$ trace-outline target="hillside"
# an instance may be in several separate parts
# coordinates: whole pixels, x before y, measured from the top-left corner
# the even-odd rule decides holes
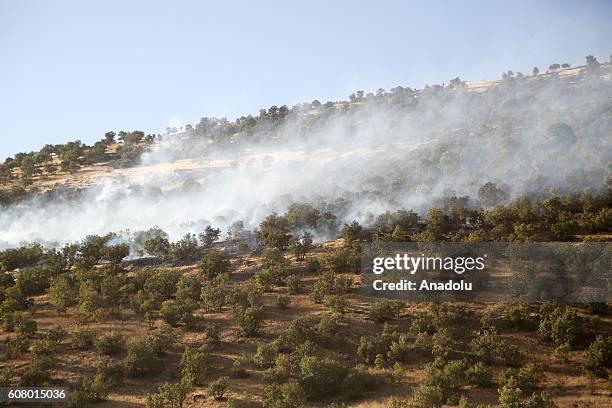
[[[417,90],[401,87],[369,93],[358,91],[346,101],[271,107],[233,121],[210,118],[163,135],[145,135],[142,131],[110,132],[91,147],[76,141],[14,156],[0,166],[0,387],[67,386],[70,395],[67,407],[371,408],[494,407],[508,408],[607,407],[612,399],[612,282],[609,269],[612,228],[612,66],[587,59],[588,65],[529,75],[504,73],[503,80],[468,84],[458,79]],[[505,270],[512,302],[454,302],[393,300],[370,296],[363,279],[370,265],[362,265],[365,249],[408,244],[423,252],[433,244],[458,244],[462,260],[481,243],[508,245],[507,255],[517,258]],[[596,289],[605,296],[568,304],[565,296],[580,288]],[[530,249],[548,247],[559,258],[529,257]],[[535,258],[547,265],[545,279],[532,272]],[[577,289],[569,283],[577,276],[585,281]],[[552,281],[565,282],[560,294]],[[467,273],[464,278],[485,278]]]

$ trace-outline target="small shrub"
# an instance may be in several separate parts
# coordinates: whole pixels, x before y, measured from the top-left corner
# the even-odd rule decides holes
[[[299,362],[298,375],[298,380],[308,399],[316,399],[335,395],[338,391],[349,370],[343,365],[337,361],[311,356],[306,356]]]
[[[239,308],[235,310],[234,315],[236,320],[238,324],[242,335],[248,337],[252,337],[257,335],[260,327],[263,321],[263,309],[260,307],[249,307],[245,308]]]
[[[350,401],[364,397],[367,391],[374,389],[378,384],[374,376],[371,375],[364,370],[356,366],[355,368],[351,369],[340,385],[340,393],[343,400]]]
[[[450,336],[449,332],[446,328],[442,328],[433,334],[432,341],[432,353],[434,357],[441,357],[446,358],[451,351],[455,348],[456,344],[455,340]]]
[[[249,358],[243,356],[238,358],[233,362],[231,372],[232,377],[237,378],[244,378],[249,376],[247,375],[249,375],[247,371],[248,362]]]
[[[404,306],[401,302],[395,301],[388,301],[386,300],[373,303],[370,305],[369,314],[370,318],[377,323],[384,323],[391,320],[399,318],[399,315]]]
[[[104,359],[96,366],[96,373],[92,381],[88,385],[88,395],[89,399],[95,400],[99,401],[105,399],[110,391],[120,383],[124,373],[122,364],[114,364],[108,359]]]
[[[401,383],[401,381],[404,375],[404,370],[400,362],[395,362],[392,370],[390,376],[393,382],[397,384]]]
[[[341,295],[326,295],[323,300],[324,305],[330,309],[335,313],[344,314],[348,306],[348,302],[345,296]]]
[[[572,348],[576,346],[581,332],[581,321],[576,312],[568,308],[555,308],[541,319],[538,331],[546,340],[552,341],[557,345],[567,344]]]
[[[606,370],[612,368],[612,336],[605,337],[599,335],[589,346],[585,354],[585,368],[590,371],[600,376],[604,376],[606,374]]]
[[[126,345],[126,341],[121,333],[117,331],[111,331],[110,333],[101,335],[95,340],[94,345],[96,351],[100,354],[109,355],[113,355],[118,353],[125,349]]]
[[[164,383],[159,389],[157,394],[151,395],[147,397],[146,404],[146,408],[179,408],[183,407],[184,402],[190,390],[189,384],[181,383]]]
[[[313,257],[307,257],[306,260],[306,268],[308,272],[308,273],[313,274],[319,273],[321,266],[320,262],[317,258]]]
[[[212,250],[204,257],[199,267],[200,271],[203,275],[209,279],[211,279],[217,276],[225,273],[229,271],[230,266],[230,262],[221,251],[216,250]]]
[[[88,350],[92,349],[97,335],[95,331],[88,329],[78,329],[71,334],[73,338],[72,343],[75,348],[79,350]]]
[[[229,380],[227,377],[221,377],[214,381],[213,381],[208,385],[207,390],[208,394],[216,400],[222,400],[228,388]]]
[[[480,361],[469,368],[466,372],[467,382],[472,385],[477,386],[484,387],[489,386],[492,382],[492,370]]]
[[[282,309],[287,309],[289,305],[291,300],[289,296],[286,294],[279,294],[277,298],[277,305]]]
[[[277,357],[277,352],[273,346],[268,344],[264,344],[257,347],[257,351],[253,358],[253,362],[260,368],[269,368],[273,366]]]
[[[571,350],[571,347],[567,344],[564,344],[557,346],[554,351],[554,355],[556,359],[566,364],[569,360],[569,354]]]
[[[194,385],[203,385],[205,382],[205,378],[207,371],[208,352],[204,346],[197,349],[191,348],[185,349],[181,357],[181,374],[183,382]]]
[[[300,276],[294,274],[287,276],[285,279],[285,283],[287,287],[290,294],[295,295],[301,293],[303,289],[303,285]]]
[[[524,303],[521,303],[516,305],[510,306],[504,313],[504,319],[513,327],[524,329],[532,329],[534,326],[533,322],[530,316],[530,309],[528,305]]]
[[[127,354],[123,362],[126,374],[131,377],[144,377],[157,374],[162,371],[164,364],[153,344],[145,339],[128,345]]]
[[[306,396],[303,389],[298,384],[292,383],[283,384],[281,385],[273,383],[274,384],[267,385],[264,389],[264,399],[263,404],[264,408],[301,408],[305,406],[306,400]]]

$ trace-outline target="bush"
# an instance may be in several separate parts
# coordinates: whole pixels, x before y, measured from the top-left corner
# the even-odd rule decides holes
[[[303,288],[302,282],[300,276],[293,274],[291,274],[285,278],[285,283],[289,292],[289,294],[294,295],[298,294],[302,292]]]
[[[181,322],[187,324],[192,323],[194,319],[192,313],[195,307],[195,303],[189,301],[185,302],[181,302],[177,300],[167,300],[161,303],[160,315],[166,323],[172,326],[177,326]]]
[[[440,406],[456,398],[457,391],[466,383],[466,367],[464,361],[455,360],[445,363],[442,358],[436,358],[436,360],[426,366],[426,375],[424,383],[416,390],[413,399],[414,406],[423,408]]]
[[[244,356],[238,358],[233,362],[231,372],[232,377],[237,378],[243,378],[248,377],[247,367],[248,363],[248,358]]]
[[[321,266],[320,262],[317,258],[313,257],[307,257],[306,260],[306,269],[308,273],[315,274],[319,272],[321,268]]]
[[[576,346],[581,333],[582,326],[581,321],[576,312],[567,308],[555,308],[541,319],[538,331],[546,340],[551,340],[557,345],[567,344],[572,348]]]
[[[77,291],[71,279],[65,276],[57,276],[52,282],[48,290],[48,293],[58,313],[64,313],[67,309],[67,308],[76,304],[77,295]]]
[[[364,363],[369,364],[374,364],[377,356],[381,354],[385,360],[396,343],[400,345],[403,341],[395,326],[385,324],[381,333],[381,334],[375,337],[369,337],[365,336],[361,337],[359,346],[356,354],[361,358]]]
[[[164,366],[163,360],[159,357],[158,353],[153,344],[145,339],[145,340],[132,343],[128,346],[127,353],[123,363],[126,374],[131,377],[144,377],[154,375],[160,373]]]
[[[238,324],[242,335],[248,337],[252,337],[257,335],[260,327],[263,321],[263,309],[260,307],[249,307],[245,308],[239,308],[235,310],[234,315],[236,320]]]
[[[202,286],[201,294],[202,306],[209,311],[219,311],[226,305],[227,291],[226,289],[227,281],[224,274],[215,278],[204,283]]]
[[[208,352],[205,347],[201,347],[198,349],[186,348],[181,357],[181,369],[182,381],[187,384],[198,385],[203,385],[205,382],[205,378],[207,371]]]
[[[113,355],[118,353],[125,349],[126,342],[123,336],[120,332],[116,331],[112,331],[107,334],[103,334],[96,339],[94,343],[95,350],[100,354],[109,355]]]
[[[444,393],[443,387],[439,386],[434,386],[423,384],[418,387],[415,391],[413,397],[411,407],[422,408],[438,407],[443,405],[446,401],[447,397]]]
[[[264,399],[263,404],[264,408],[300,408],[305,406],[306,398],[305,392],[303,390],[298,384],[293,383],[281,384],[283,385],[275,384],[267,385],[264,389]]]
[[[146,404],[146,408],[182,408],[185,400],[190,390],[190,385],[183,383],[164,383],[159,389],[157,394],[151,395],[147,397]]]
[[[317,327],[317,333],[322,336],[327,338],[329,340],[336,340],[337,336],[340,329],[340,322],[341,316],[337,314],[332,314],[325,315],[321,318]]]
[[[165,354],[175,343],[177,338],[177,332],[169,326],[162,326],[150,331],[145,340],[152,348],[155,352],[161,355]]]
[[[348,301],[344,295],[328,295],[323,298],[324,305],[330,309],[334,312],[340,314],[344,314],[348,306]]]
[[[299,362],[298,377],[299,383],[304,390],[308,399],[316,399],[333,395],[337,393],[343,381],[348,374],[348,369],[343,365],[337,361],[311,356],[306,356]]]
[[[277,366],[266,370],[263,374],[262,379],[265,384],[280,384],[284,383],[288,380],[289,376],[288,370],[282,367]]]
[[[471,385],[483,387],[489,386],[492,382],[492,370],[483,363],[479,362],[469,368],[466,372],[467,382]]]
[[[30,346],[30,342],[28,338],[22,335],[18,335],[16,338],[12,339],[10,338],[5,340],[6,353],[9,358],[14,358],[18,356],[27,352]]]
[[[333,273],[358,273],[361,266],[361,257],[359,251],[351,247],[343,247],[335,250],[324,257],[324,263]]]
[[[22,372],[19,383],[19,386],[24,387],[38,387],[45,386],[51,379],[51,377],[49,369],[44,367],[40,367],[33,364],[33,365]]]
[[[543,370],[540,366],[532,363],[529,363],[520,368],[517,376],[518,382],[519,387],[523,390],[528,390],[538,388],[544,379],[544,375]]]
[[[502,372],[499,377],[499,382],[501,388],[512,380],[514,384],[523,391],[532,390],[538,388],[543,380],[544,376],[542,368],[535,364],[529,363],[522,367],[518,371],[514,369],[508,369]]]
[[[612,336],[605,337],[598,335],[595,341],[590,344],[585,354],[585,368],[600,376],[604,376],[606,374],[606,370],[612,368]]]
[[[23,312],[13,312],[7,314],[4,318],[4,326],[5,330],[9,332],[14,331],[19,335],[25,337],[31,337],[35,334],[38,329],[38,326],[35,320],[33,319],[27,314]]]
[[[88,395],[89,399],[97,400],[101,400],[105,399],[109,392],[121,382],[124,373],[122,364],[114,364],[109,359],[105,359],[99,363],[96,368],[96,373],[93,379],[89,385]]]
[[[504,319],[513,327],[524,329],[533,329],[533,322],[530,316],[530,307],[526,304],[522,303],[516,305],[510,306],[504,313]]]
[[[205,256],[199,266],[199,269],[202,274],[208,278],[211,279],[217,276],[225,273],[229,271],[230,261],[226,259],[225,255],[220,251],[216,250],[212,250]]]
[[[322,303],[325,295],[336,294],[342,294],[347,293],[352,285],[352,280],[350,277],[342,278],[333,273],[327,272],[320,276],[313,286],[310,296],[311,300],[316,303]]]
[[[219,345],[221,342],[221,327],[219,323],[207,323],[203,330],[206,336],[206,340],[208,344],[215,345]]]
[[[377,385],[376,379],[371,375],[365,371],[358,368],[353,368],[341,383],[340,390],[343,399],[348,401],[357,399],[363,397],[367,391],[374,389]]]
[[[211,396],[216,400],[222,400],[228,388],[229,380],[227,377],[222,377],[210,383],[207,388],[207,393]]]
[[[291,300],[289,296],[286,294],[280,294],[277,298],[277,305],[282,309],[287,309],[289,305]]]
[[[188,233],[175,243],[170,244],[169,254],[172,259],[177,262],[182,263],[190,262],[195,260],[199,257],[201,253],[198,244],[196,236]]]
[[[277,352],[273,346],[269,344],[265,344],[257,347],[256,353],[253,358],[253,362],[260,368],[269,368],[273,366],[276,360],[277,356]]]
[[[93,347],[96,336],[97,335],[95,331],[87,329],[78,329],[72,333],[73,339],[72,343],[75,348],[79,350],[89,350]]]
[[[432,353],[434,357],[441,357],[446,358],[451,351],[455,348],[456,344],[455,340],[450,336],[449,331],[445,328],[441,328],[433,335],[432,340]]]
[[[482,361],[487,363],[491,363],[498,347],[498,337],[495,330],[485,330],[481,332],[478,336],[473,339],[470,344],[472,352]]]

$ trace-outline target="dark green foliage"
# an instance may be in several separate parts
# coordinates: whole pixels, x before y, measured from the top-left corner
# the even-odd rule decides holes
[[[589,346],[586,352],[585,364],[585,368],[603,377],[607,371],[612,368],[612,336],[605,337],[599,335]]]
[[[383,360],[392,362],[399,361],[403,361],[406,353],[406,347],[405,338],[398,333],[396,326],[385,324],[382,331],[378,336],[372,337],[365,336],[361,337],[357,353],[364,363],[369,364],[374,364],[378,355],[382,356]]]
[[[263,403],[264,408],[301,408],[305,406],[306,396],[302,388],[297,384],[293,383],[281,384],[273,383],[264,387],[264,395],[265,395]]]
[[[454,360],[446,362],[441,358],[436,358],[436,360],[426,366],[426,376],[424,382],[415,391],[412,401],[415,407],[427,408],[432,407],[439,407],[446,403],[457,399],[457,393],[466,384],[466,367],[464,362],[459,360]]]
[[[146,408],[182,408],[185,400],[191,389],[190,385],[182,382],[180,383],[165,383],[159,388],[158,393],[147,397],[146,404]]]
[[[323,359],[313,356],[306,356],[300,361],[299,365],[298,380],[306,395],[309,400],[314,400],[325,397],[336,395],[340,388],[349,371],[345,366],[336,361],[328,359]]]
[[[317,303],[321,303],[326,295],[341,294],[346,294],[352,286],[352,279],[349,277],[342,277],[330,272],[326,272],[320,276],[313,286],[310,296],[311,300]]]
[[[208,384],[207,390],[208,394],[216,400],[222,400],[228,388],[229,380],[227,377],[221,377],[216,380]]]
[[[151,342],[144,340],[143,340],[128,344],[127,353],[123,363],[126,374],[131,377],[143,377],[155,375],[162,371],[164,364],[162,360],[154,346]]]
[[[262,246],[270,248],[276,248],[280,250],[285,250],[289,244],[291,236],[290,237],[286,218],[273,213],[264,219],[260,224],[258,234],[258,238]]]
[[[361,256],[359,250],[351,246],[348,247],[338,248],[323,258],[324,263],[333,273],[357,273],[360,271],[361,261]]]
[[[0,271],[11,271],[15,269],[34,264],[38,262],[43,258],[44,250],[40,244],[32,244],[17,248],[0,251]]]
[[[181,371],[182,381],[194,385],[204,385],[207,372],[208,354],[206,347],[201,347],[197,349],[187,347],[181,357]]]
[[[201,256],[201,252],[195,235],[188,233],[182,238],[176,242],[170,245],[169,254],[174,261],[178,263],[186,263],[194,261]]]
[[[78,329],[72,333],[72,339],[73,337],[72,343],[75,348],[79,350],[89,350],[93,348],[94,344],[97,334],[95,331],[88,329],[82,328],[84,329]]]
[[[52,300],[55,307],[58,313],[65,313],[68,307],[75,305],[77,300],[77,289],[76,284],[73,279],[66,275],[61,275],[55,278],[54,278],[48,290],[48,294]]]
[[[524,329],[531,329],[535,328],[534,320],[531,317],[531,311],[529,305],[524,303],[520,303],[509,307],[504,311],[504,319],[513,327]]]
[[[557,345],[567,344],[574,348],[577,344],[582,330],[582,321],[577,315],[575,311],[568,308],[556,308],[551,311],[543,315],[541,319],[538,331],[546,340],[552,341]]]
[[[205,276],[210,279],[225,273],[229,271],[230,263],[228,259],[224,255],[221,251],[213,250],[208,253],[201,262],[199,266],[200,272]]]
[[[216,229],[209,225],[210,226],[207,226],[204,232],[200,233],[198,237],[204,246],[209,246],[219,239],[219,238],[221,231],[220,229]]]
[[[118,245],[113,245],[105,247],[102,252],[102,259],[109,261],[112,265],[119,265],[123,259],[129,255],[130,251],[129,245],[125,244],[116,244]]]
[[[106,398],[109,392],[119,385],[123,379],[124,373],[123,365],[113,362],[108,358],[102,360],[96,367],[96,373],[89,386],[89,399],[96,401],[102,400]]]
[[[117,331],[112,331],[108,333],[102,334],[94,341],[94,345],[95,349],[99,354],[110,355],[114,355],[119,353],[124,350],[126,346],[126,342],[123,335]]]
[[[385,300],[381,301],[375,302],[370,305],[369,312],[370,319],[371,319],[377,323],[384,323],[394,319],[398,319],[401,311],[404,307],[403,303],[398,301],[389,301]]]

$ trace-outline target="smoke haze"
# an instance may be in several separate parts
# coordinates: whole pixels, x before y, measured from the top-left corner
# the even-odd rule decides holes
[[[561,78],[553,75],[549,78],[518,80],[479,90],[435,86],[419,91],[397,88],[390,92],[366,97],[356,102],[317,107],[306,104],[292,108],[286,118],[277,122],[262,122],[248,132],[236,134],[222,143],[193,131],[166,136],[144,155],[136,168],[99,179],[77,200],[44,201],[37,198],[10,208],[0,209],[0,247],[16,246],[24,241],[63,243],[76,241],[88,234],[143,230],[157,225],[175,239],[187,232],[201,232],[208,224],[226,229],[235,221],[242,220],[247,228],[255,228],[264,217],[274,211],[282,213],[291,202],[307,202],[319,208],[333,210],[341,224],[356,219],[367,225],[375,214],[405,208],[422,212],[439,198],[450,194],[470,195],[472,205],[477,206],[477,191],[485,183],[491,181],[504,188],[512,196],[603,188],[609,176],[612,157],[612,88],[609,79],[584,76]]]

